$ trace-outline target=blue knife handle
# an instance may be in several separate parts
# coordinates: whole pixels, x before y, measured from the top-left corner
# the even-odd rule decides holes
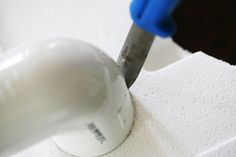
[[[130,7],[131,16],[135,24],[139,27],[146,31],[159,36],[164,37],[168,37],[174,34],[176,30],[176,26],[171,16],[172,13],[177,6],[180,2],[182,0],[133,0]]]

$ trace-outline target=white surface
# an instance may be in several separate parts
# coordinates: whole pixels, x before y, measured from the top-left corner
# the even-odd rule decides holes
[[[206,152],[201,153],[196,157],[235,157],[236,155],[236,136],[234,136],[234,137],[221,143],[220,144],[213,147],[206,151]]]
[[[118,0],[101,0],[97,1],[91,0],[0,0],[0,43],[2,43],[3,48],[6,49],[25,43],[39,40],[47,38],[60,38],[62,37],[82,39],[94,44],[110,54],[113,58],[117,58],[119,50],[120,50],[124,39],[131,25],[131,22],[129,17],[128,6],[130,2],[127,0],[116,1]]]
[[[193,156],[201,154],[234,137],[236,128],[235,107],[236,102],[235,97],[236,93],[235,88],[235,68],[219,61],[200,54],[193,56],[159,71],[158,69],[176,61],[182,58],[186,54],[183,50],[177,46],[169,39],[164,40],[157,38],[152,48],[144,67],[147,71],[143,71],[135,85],[131,90],[136,99],[137,112],[136,123],[131,135],[122,146],[112,153],[106,156],[111,157],[131,156],[140,157],[148,156],[159,157]],[[69,37],[82,39],[90,42],[104,50],[115,59],[117,56],[131,24],[128,11],[130,1],[124,0],[101,0],[97,1],[91,0],[43,0],[39,1],[33,0],[0,0],[0,42],[5,50],[19,44],[50,37]],[[14,156],[15,157],[70,157],[55,147],[50,140],[47,140]],[[229,150],[235,150],[235,147],[230,147]]]

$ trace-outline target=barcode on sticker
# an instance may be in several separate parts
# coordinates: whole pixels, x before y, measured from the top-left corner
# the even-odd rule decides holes
[[[94,134],[94,135],[99,142],[100,140],[101,145],[106,139],[105,136],[103,134],[97,127],[94,123],[89,123],[87,126],[89,131],[93,134]]]

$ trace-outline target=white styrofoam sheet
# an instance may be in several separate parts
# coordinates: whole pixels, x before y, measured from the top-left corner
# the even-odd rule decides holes
[[[208,56],[202,53],[197,53],[165,68],[155,72],[148,72],[143,70],[137,81],[131,89],[134,100],[134,105],[136,109],[136,115],[134,127],[130,135],[124,143],[116,150],[105,156],[110,157],[130,156],[129,157],[157,156],[164,157],[185,157],[194,156],[205,157],[209,156],[224,157],[235,156],[236,118],[236,67],[223,62]],[[68,155],[62,152],[55,147],[49,139],[13,157],[25,157],[32,156],[39,157],[43,156],[68,157]]]

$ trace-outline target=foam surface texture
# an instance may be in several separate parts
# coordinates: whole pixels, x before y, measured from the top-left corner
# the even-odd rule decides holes
[[[143,150],[149,149],[150,155],[156,154],[160,156],[194,156],[206,151],[212,147],[235,137],[236,133],[236,67],[223,62],[201,53],[197,53],[189,57],[167,67],[157,72],[153,72],[143,73],[139,78],[135,85],[131,90],[141,104],[140,115],[146,115],[144,125],[145,129],[143,137],[145,139],[145,134],[149,138],[144,145],[147,147]],[[230,149],[236,150],[236,148],[234,144]],[[224,157],[228,156],[226,153]],[[153,143],[148,143],[150,141]]]
[[[131,92],[134,98],[136,110],[136,118],[134,127],[131,134],[125,142],[118,149],[111,153],[105,157],[187,157],[191,156],[206,157],[232,157],[236,156],[236,138],[236,68],[206,55],[202,53],[195,54],[188,57],[177,62],[176,61],[184,57],[187,53],[170,39],[161,39],[157,37],[154,42],[143,70],[137,81],[131,89]],[[128,9],[131,1],[123,0],[101,0],[97,1],[91,0],[23,0],[0,0],[0,46],[4,51],[18,45],[47,38],[73,38],[85,40],[97,46],[105,51],[114,59],[116,59],[131,25]],[[11,157],[70,157],[55,146],[50,139],[48,139],[40,143],[14,155]]]
[[[198,53],[181,60],[171,65],[156,72],[148,72],[143,70],[137,81],[131,89],[136,110],[135,124],[131,133],[127,140],[116,150],[105,157],[118,157],[122,156],[137,157],[151,156],[156,157],[187,157],[191,156],[204,157],[231,157],[235,156],[236,144],[236,96],[236,67],[223,62],[201,53]],[[60,157],[67,157],[69,156],[61,152],[52,144],[50,140],[47,140],[42,143],[33,147],[13,157],[25,157],[30,156],[41,157],[47,157],[51,156]]]

